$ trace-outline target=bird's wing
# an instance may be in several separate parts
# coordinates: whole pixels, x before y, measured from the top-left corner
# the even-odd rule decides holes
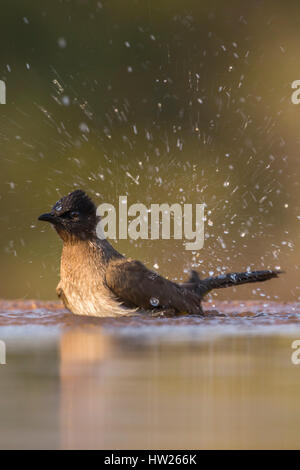
[[[110,262],[106,271],[106,284],[119,299],[126,304],[147,309],[158,309],[171,308],[178,312],[184,312],[198,314],[202,313],[200,298],[198,295],[166,279],[154,272],[147,269],[141,262],[135,260],[119,259]]]

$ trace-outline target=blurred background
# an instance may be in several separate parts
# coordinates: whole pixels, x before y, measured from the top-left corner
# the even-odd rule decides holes
[[[37,222],[38,215],[48,210],[59,198],[75,188],[85,189],[98,204],[105,202],[116,204],[120,195],[127,195],[129,205],[138,201],[149,207],[151,203],[206,203],[205,246],[199,253],[186,251],[182,241],[142,240],[113,242],[120,251],[142,260],[150,267],[174,279],[183,279],[191,266],[205,274],[254,268],[280,267],[287,272],[280,281],[273,281],[261,287],[244,287],[216,293],[219,299],[231,298],[294,301],[300,298],[299,269],[300,188],[299,183],[299,131],[300,105],[291,104],[292,82],[300,78],[300,2],[235,1],[119,0],[55,0],[51,2],[28,0],[1,0],[0,33],[1,42],[0,79],[6,81],[7,105],[0,105],[0,224],[0,297],[53,299],[58,280],[61,241],[50,227]]]

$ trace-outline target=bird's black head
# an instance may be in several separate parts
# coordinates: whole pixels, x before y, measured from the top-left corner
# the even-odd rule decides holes
[[[54,205],[50,213],[42,214],[39,218],[40,221],[47,221],[54,225],[55,228],[63,240],[67,240],[70,238],[75,238],[83,240],[92,239],[95,235],[95,231],[97,223],[96,207],[92,200],[81,190],[76,190],[62,198]]]

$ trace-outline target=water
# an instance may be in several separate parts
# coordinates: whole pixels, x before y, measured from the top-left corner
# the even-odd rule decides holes
[[[0,338],[7,343],[7,364],[0,366],[0,448],[68,448],[136,449],[249,448],[299,448],[300,402],[300,367],[291,362],[292,342],[300,337],[300,304],[283,304],[233,301],[204,305],[210,311],[207,317],[150,318],[145,316],[119,319],[104,319],[76,317],[61,309],[60,304],[35,302],[0,302]]]

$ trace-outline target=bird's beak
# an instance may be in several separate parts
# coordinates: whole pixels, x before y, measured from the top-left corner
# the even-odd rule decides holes
[[[52,223],[55,223],[56,219],[56,216],[52,213],[45,213],[41,215],[38,218],[39,221],[44,221]]]

